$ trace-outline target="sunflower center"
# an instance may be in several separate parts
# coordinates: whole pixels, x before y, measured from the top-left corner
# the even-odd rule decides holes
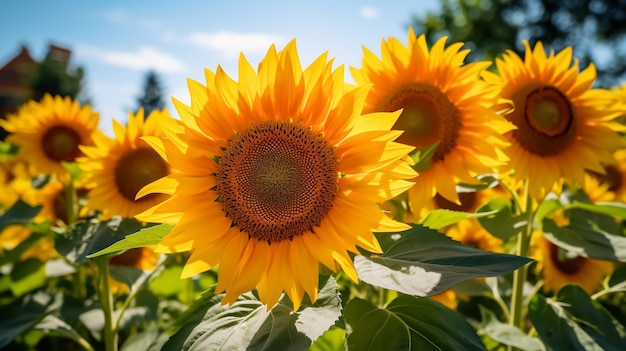
[[[132,267],[138,267],[141,261],[142,257],[142,250],[145,248],[132,248],[123,253],[118,255],[111,258],[109,262],[110,264],[115,266]]]
[[[591,175],[597,179],[599,183],[608,185],[608,191],[616,191],[620,189],[622,185],[622,178],[620,172],[615,165],[608,165],[604,167],[605,174],[597,173],[599,172],[589,171]]]
[[[150,183],[165,176],[169,173],[168,167],[164,160],[152,149],[147,147],[140,147],[127,153],[120,158],[115,169],[115,182],[118,190],[122,196],[131,201],[147,201],[159,195],[157,194],[150,194],[139,199],[135,200],[135,196],[141,188]]]
[[[459,111],[446,94],[436,87],[426,83],[409,83],[400,87],[383,99],[377,109],[379,111],[393,112],[402,108],[403,111],[392,129],[404,130],[403,134],[397,139],[398,142],[414,146],[419,149],[432,145],[437,142],[439,143],[433,157],[433,162],[442,160],[447,153],[455,147],[461,123]]]
[[[581,256],[575,255],[553,244],[550,244],[550,258],[555,267],[562,273],[567,275],[571,275],[579,272],[585,262],[585,258]]]
[[[460,192],[458,193],[460,204],[455,203],[445,198],[437,192],[434,198],[434,201],[437,207],[441,209],[446,209],[455,211],[470,212],[474,212],[476,205],[477,197],[475,192]]]
[[[47,157],[55,161],[60,162],[62,161],[69,162],[73,161],[82,154],[81,153],[78,147],[81,141],[80,135],[75,130],[65,126],[54,126],[46,131],[42,139],[42,148]]]
[[[218,196],[226,214],[241,231],[247,232],[249,236],[271,243],[291,238],[313,230],[330,210],[338,188],[337,181],[337,162],[332,149],[321,135],[315,135],[312,131],[297,124],[286,122],[267,122],[257,124],[242,132],[232,139],[219,160],[219,167],[216,175]]]
[[[525,96],[525,101],[518,106],[523,106],[523,113],[513,113],[512,122],[517,126],[517,130],[513,132],[520,145],[530,152],[540,156],[549,156],[556,155],[567,149],[576,137],[575,118],[571,104],[565,95],[558,89],[548,86],[544,86],[533,90]]]

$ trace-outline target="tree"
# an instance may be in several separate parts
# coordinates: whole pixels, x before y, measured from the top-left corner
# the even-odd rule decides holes
[[[580,60],[581,67],[585,67],[591,62],[595,63],[598,73],[597,85],[607,87],[626,83],[626,0],[441,0],[440,11],[422,16],[413,15],[410,21],[416,33],[424,33],[431,42],[445,35],[453,42],[464,42],[472,52],[468,59],[473,61],[485,59],[491,60],[508,48],[522,55],[523,39],[528,40],[532,46],[539,40],[556,51],[560,51],[567,46],[573,46],[575,56]]]
[[[139,105],[138,109],[144,107],[144,119],[154,110],[162,109],[165,107],[165,103],[163,99],[163,91],[159,77],[155,71],[148,71],[146,75],[144,86],[143,95],[138,98]]]
[[[69,70],[66,63],[49,58],[47,58],[38,64],[34,73],[27,78],[32,89],[32,99],[36,101],[40,101],[47,92],[53,96],[58,95],[75,99],[79,96],[83,88],[83,81],[85,74],[84,69],[80,66],[73,70]]]

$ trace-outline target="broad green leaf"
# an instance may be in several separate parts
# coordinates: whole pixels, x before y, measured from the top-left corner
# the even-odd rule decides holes
[[[548,299],[538,294],[534,296],[529,305],[529,316],[537,332],[549,350],[621,350],[626,344],[626,330],[599,302],[592,300],[582,288],[576,285],[566,285],[557,293],[556,300]]]
[[[0,307],[0,316],[4,316],[0,320],[0,349],[8,344],[19,335],[33,326],[58,307],[51,296],[43,293],[35,293],[37,294],[27,295],[18,300],[6,305]]]
[[[12,224],[26,224],[30,222],[41,210],[42,206],[31,206],[19,199],[13,206],[0,216],[0,232],[4,230],[8,226]]]
[[[155,294],[161,296],[175,296],[188,286],[187,279],[180,279],[183,268],[181,265],[173,265],[171,266],[167,266],[161,273],[148,283],[148,289]]]
[[[346,330],[335,326],[333,326],[319,337],[315,341],[311,346],[308,351],[345,351],[344,343]]]
[[[478,218],[490,216],[495,214],[500,210],[495,210],[487,212],[477,213],[471,213],[456,211],[445,209],[438,209],[430,212],[424,219],[421,224],[426,227],[434,229],[439,229],[466,219]]]
[[[56,316],[51,314],[45,316],[34,328],[40,330],[44,331],[46,335],[62,337],[74,340],[81,339],[81,335],[67,323]]]
[[[168,337],[165,333],[160,330],[158,326],[152,326],[141,332],[134,334],[130,335],[124,342],[120,350],[123,351],[134,351],[138,350],[155,351],[161,350],[162,346],[167,341]]]
[[[368,301],[356,298],[347,303],[344,313],[344,318],[346,322],[347,349],[359,351],[364,350],[384,350],[388,351],[401,350],[462,350],[466,351],[475,350],[486,350],[473,329],[460,314],[431,299],[406,296],[400,296],[395,299],[385,308],[377,307]]]
[[[622,203],[613,203],[609,202],[603,203],[589,203],[576,201],[564,207],[564,209],[581,209],[592,212],[611,216],[622,219],[626,218],[626,204]]]
[[[16,263],[13,267],[10,274],[10,289],[14,296],[20,296],[43,286],[48,278],[46,274],[46,263],[34,258],[29,258],[29,259]]]
[[[123,239],[127,234],[136,232],[141,228],[141,224],[133,219],[124,219],[120,217],[114,217],[106,222],[100,222],[96,220],[88,222],[79,222],[70,228],[66,235],[58,237],[55,243],[57,251],[73,262],[82,263],[86,262],[89,255],[102,250],[110,245]]]
[[[193,312],[187,315],[190,322],[171,338],[164,346],[163,350],[305,350],[338,320],[341,314],[341,303],[337,283],[330,277],[325,277],[316,302],[311,304],[306,298],[298,312],[293,312],[293,306],[285,294],[278,303],[269,310],[251,293],[242,294],[231,306],[221,306],[221,295],[211,295],[200,300],[201,306],[192,307]],[[206,311],[199,323],[193,319],[202,310]]]
[[[87,258],[92,258],[107,254],[129,249],[143,247],[160,243],[163,237],[164,237],[173,229],[174,225],[166,224],[161,224],[143,228],[142,228],[137,231],[125,236],[124,238],[101,250],[87,256]]]
[[[481,327],[478,333],[480,334],[484,333],[496,341],[506,345],[510,345],[520,350],[529,351],[543,351],[546,349],[537,338],[527,336],[523,331],[516,327],[509,324],[500,322],[494,313],[482,306],[479,306],[481,314]]]
[[[543,223],[544,218],[558,210],[563,208],[563,204],[559,200],[555,198],[547,198],[540,203],[535,213],[534,218],[537,223]]]
[[[546,239],[558,246],[580,256],[597,259],[626,262],[626,237],[610,234],[598,228],[571,227],[571,226],[560,227],[552,220],[548,218],[543,220],[543,234]]]
[[[527,223],[526,217],[514,216],[510,201],[504,198],[496,198],[480,208],[476,213],[488,213],[491,215],[485,216],[477,217],[483,228],[493,235],[505,241],[517,234]]]
[[[355,256],[354,262],[359,278],[368,283],[377,286],[411,295],[422,296],[430,296],[443,291],[462,281],[474,278],[496,276],[509,273],[530,262],[529,258],[505,254],[487,252],[455,241],[444,235],[433,230],[416,225],[411,231],[404,232],[402,238],[381,256],[373,257]]]

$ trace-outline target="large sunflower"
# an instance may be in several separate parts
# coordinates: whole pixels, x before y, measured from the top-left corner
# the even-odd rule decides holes
[[[607,193],[611,193],[613,197],[604,196],[600,198],[589,197],[595,202],[612,201],[626,202],[626,150],[622,149],[613,153],[613,157],[612,162],[603,165],[604,173],[589,172],[586,174],[587,180],[585,184],[585,190],[589,196],[588,188],[594,188],[587,185],[587,182],[597,185],[598,188],[605,188]]]
[[[620,125],[610,121],[619,115],[615,95],[606,90],[591,88],[597,74],[592,63],[580,73],[577,61],[572,64],[572,48],[568,47],[557,54],[552,52],[547,56],[541,41],[536,44],[533,51],[525,41],[526,53],[523,60],[512,51],[508,51],[495,61],[499,75],[485,72],[485,79],[501,86],[501,97],[512,102],[514,108],[504,116],[518,128],[505,135],[512,145],[504,151],[510,159],[509,165],[518,181],[528,180],[530,194],[538,199],[561,184],[565,178],[582,184],[586,169],[603,173],[602,162],[611,161],[611,153],[622,144],[616,131]]]
[[[218,66],[216,73],[205,69],[206,85],[190,80],[191,107],[174,100],[182,121],[171,119],[165,129],[166,138],[144,137],[172,167],[172,173],[142,189],[138,196],[156,192],[172,194],[171,198],[138,216],[141,221],[177,223],[157,247],[158,252],[169,253],[193,250],[181,276],[189,277],[219,265],[217,292],[226,292],[223,303],[232,303],[239,295],[256,287],[261,301],[271,307],[285,290],[298,310],[305,292],[314,302],[318,292],[319,262],[334,271],[339,267],[356,282],[357,276],[348,251],[357,252],[356,245],[373,252],[382,252],[372,231],[404,231],[408,226],[389,219],[377,205],[408,189],[415,174],[405,160],[412,147],[393,142],[402,132],[390,130],[400,113],[361,114],[369,87],[356,88],[345,92],[343,67],[333,70],[324,53],[303,71],[294,40],[279,52],[272,46],[255,71],[242,54],[239,60],[238,82],[233,80]]]
[[[74,100],[46,94],[40,102],[30,101],[21,107],[15,115],[9,115],[7,120],[0,120],[0,125],[10,133],[6,140],[19,146],[18,156],[28,161],[36,173],[53,174],[67,174],[61,162],[73,162],[78,157],[82,155],[78,145],[92,145],[92,135],[97,132],[99,115],[93,112],[90,105],[81,106]]]
[[[433,209],[433,198],[437,192],[444,198],[455,203],[461,203],[456,188],[457,183],[477,184],[476,175],[494,172],[494,167],[502,164],[503,156],[499,149],[507,145],[502,135],[513,127],[493,110],[498,91],[480,80],[481,73],[489,66],[490,62],[463,63],[470,50],[460,50],[463,44],[457,42],[445,48],[446,38],[439,39],[429,51],[424,34],[416,37],[411,28],[408,34],[408,47],[393,38],[381,43],[382,56],[381,60],[365,47],[361,70],[353,67],[350,72],[358,85],[373,85],[368,96],[364,112],[403,110],[394,127],[405,131],[398,141],[422,149],[438,143],[432,157],[432,163],[425,169],[420,169],[416,184],[409,191],[409,204],[418,221],[428,210]]]
[[[80,146],[86,157],[78,158],[78,163],[83,172],[83,179],[85,186],[89,189],[88,200],[85,209],[97,210],[101,211],[103,220],[115,215],[131,218],[164,200],[169,196],[162,194],[156,194],[137,199],[135,198],[139,189],[155,180],[166,176],[169,172],[169,165],[141,138],[145,136],[158,136],[163,135],[159,126],[159,121],[169,117],[167,110],[154,110],[144,122],[144,113],[142,108],[136,114],[130,113],[128,120],[127,127],[120,125],[117,121],[113,121],[115,139],[100,135],[95,139],[95,146]]]
[[[539,233],[533,235],[531,246],[533,253],[532,257],[537,261],[536,269],[543,276],[544,282],[544,290],[550,292],[556,292],[562,287],[567,284],[578,284],[590,294],[594,293],[601,285],[602,281],[615,267],[613,262],[593,259],[573,255],[565,250],[552,243]]]

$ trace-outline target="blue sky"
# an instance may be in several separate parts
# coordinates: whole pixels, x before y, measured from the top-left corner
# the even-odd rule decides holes
[[[304,2],[289,0],[251,1],[220,1],[204,0],[168,1],[129,1],[113,0],[97,2],[71,0],[67,1],[3,1],[0,6],[3,19],[0,23],[0,66],[18,53],[21,44],[25,44],[36,60],[43,59],[50,42],[72,49],[71,63],[74,67],[79,65],[86,69],[86,93],[101,116],[100,128],[110,134],[111,118],[123,122],[127,119],[128,111],[135,110],[147,70],[153,69],[158,72],[165,89],[167,106],[172,114],[177,115],[171,104],[171,95],[188,104],[187,78],[202,81],[204,67],[213,70],[219,65],[235,79],[237,58],[241,51],[255,67],[272,42],[279,48],[295,37],[303,66],[307,65],[326,50],[335,60],[335,66],[344,65],[347,73],[350,66],[360,66],[363,45],[379,55],[381,39],[394,36],[406,43],[408,25],[413,14],[421,14],[437,8],[438,0],[415,1],[373,0],[367,1],[345,0],[320,0]]]

